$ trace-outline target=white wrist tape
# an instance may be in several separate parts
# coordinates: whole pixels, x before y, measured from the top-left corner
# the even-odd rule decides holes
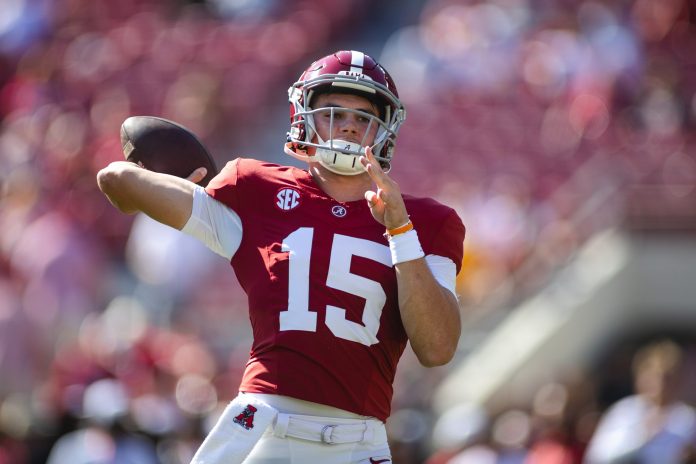
[[[425,256],[420,243],[415,228],[407,232],[392,236],[389,237],[389,244],[393,265],[421,258]]]

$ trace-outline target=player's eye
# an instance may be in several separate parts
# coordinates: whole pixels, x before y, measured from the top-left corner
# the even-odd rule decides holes
[[[338,119],[338,113],[333,112],[329,109],[326,110],[321,112],[321,117],[324,119],[329,120],[334,119]]]

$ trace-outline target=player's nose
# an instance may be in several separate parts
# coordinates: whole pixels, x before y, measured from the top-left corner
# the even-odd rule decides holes
[[[338,129],[339,129],[340,133],[347,134],[358,134],[360,131],[360,125],[358,119],[355,115],[348,115],[343,118],[340,125]]]

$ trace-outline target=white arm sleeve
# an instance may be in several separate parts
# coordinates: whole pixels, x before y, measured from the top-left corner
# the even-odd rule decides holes
[[[456,264],[449,258],[437,255],[427,255],[425,258],[427,264],[437,282],[442,286],[453,293],[457,298],[456,291]]]
[[[181,231],[199,240],[214,252],[230,260],[238,249],[241,242],[243,232],[241,219],[237,213],[227,206],[208,195],[202,187],[196,186],[193,195],[193,204],[191,216]]]

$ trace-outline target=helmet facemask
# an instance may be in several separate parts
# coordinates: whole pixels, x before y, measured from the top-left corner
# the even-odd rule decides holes
[[[314,159],[331,171],[343,175],[356,175],[365,172],[363,167],[358,158],[365,154],[365,148],[369,143],[377,159],[385,170],[389,170],[389,159],[379,155],[391,136],[392,140],[395,135],[383,121],[373,114],[355,109],[338,107],[321,107],[315,109],[311,108],[297,113],[297,117],[291,124],[291,132],[302,125],[306,133],[305,140],[302,144],[305,151],[310,147],[315,149]],[[316,124],[317,118],[328,118],[329,123],[328,134],[334,134],[334,124],[337,119],[351,115],[366,121],[361,140],[343,140],[339,134],[333,138],[329,135],[328,140],[324,140],[320,135]]]

